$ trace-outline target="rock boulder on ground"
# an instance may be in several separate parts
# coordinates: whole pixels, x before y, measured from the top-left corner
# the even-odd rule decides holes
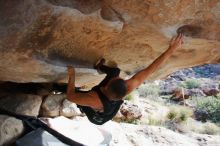
[[[217,81],[219,80],[211,80],[201,86],[201,90],[208,96],[215,96],[220,93],[220,87],[219,89],[220,83],[220,82]]]
[[[188,99],[190,97],[204,97],[205,95],[202,90],[198,89],[185,89],[177,88],[174,92],[172,99],[172,100],[177,101],[181,101],[185,99]]]
[[[48,96],[47,96],[43,102],[41,108],[41,115],[47,117],[55,117],[60,115],[60,113],[61,107],[63,102],[66,97],[66,95],[64,94],[52,94]]]
[[[27,94],[15,93],[11,93],[13,94],[8,94],[0,98],[0,108],[2,108],[11,112],[13,112],[21,115],[34,116],[38,116],[40,108],[42,101],[42,97],[37,95]]]
[[[139,105],[136,105],[127,101],[125,101],[122,105],[120,109],[120,113],[125,117],[123,119],[126,121],[131,121],[131,122],[135,120],[140,119],[142,115],[141,110],[138,106]]]
[[[0,144],[1,146],[3,145],[7,145],[12,143],[22,134],[24,130],[24,126],[21,120],[19,120],[13,117],[11,117],[4,115],[0,115]]]

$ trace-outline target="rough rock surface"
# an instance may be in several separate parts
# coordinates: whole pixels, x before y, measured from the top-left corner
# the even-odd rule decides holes
[[[197,134],[193,133],[183,134],[172,131],[163,127],[156,126],[142,125],[138,125],[123,123],[119,123],[111,121],[108,122],[103,125],[95,125],[89,122],[86,117],[81,117],[74,119],[70,120],[63,117],[59,117],[55,118],[46,120],[50,126],[50,127],[60,132],[65,135],[65,136],[87,145],[96,145],[104,140],[105,142],[111,140],[109,145],[112,146],[171,146],[199,146],[203,145],[212,146],[218,146],[220,143],[220,135],[215,135]],[[80,135],[83,131],[84,135]]]
[[[184,46],[175,52],[171,57],[150,79],[161,78],[181,68],[199,65],[209,63],[220,63],[220,0],[201,1],[195,0],[139,0],[135,1],[131,0],[84,0],[80,1],[76,0],[59,1],[51,0],[30,0],[26,1],[20,0],[0,1],[0,81],[27,82],[65,82],[66,74],[66,68],[61,66],[74,65],[77,69],[77,84],[87,84],[91,85],[101,79],[94,70],[90,69],[99,57],[105,57],[108,62],[115,61],[123,71],[125,73],[130,74],[148,65],[163,52],[167,49],[170,38],[178,32],[184,33],[186,37]]]
[[[64,94],[52,94],[47,97],[46,98],[42,104],[41,107],[41,115],[47,117],[55,117],[60,115],[60,113],[61,107],[66,95]]]
[[[197,146],[201,145],[214,146],[218,146],[220,143],[219,136],[210,136],[202,134],[200,134],[196,135],[192,133],[191,135],[185,135],[178,133],[172,131],[162,127],[154,126],[139,125],[125,124],[121,124],[124,133],[126,133],[126,135],[127,139],[132,143],[129,145],[138,146],[148,145],[155,146]],[[111,144],[114,145],[118,145],[116,144]]]
[[[42,101],[42,97],[37,95],[27,94],[19,94],[13,93],[15,94],[11,94],[3,96],[0,99],[0,107],[11,112],[13,112],[21,115],[34,116],[38,116],[40,108]]]
[[[1,146],[4,145],[12,143],[23,133],[24,129],[24,127],[22,121],[17,119],[13,117],[11,117],[4,115],[0,115],[0,144]]]
[[[124,104],[123,103],[120,109],[120,113],[124,116],[124,120],[129,121],[133,121],[141,118],[142,116],[141,109],[138,107],[139,106],[132,103],[128,102],[125,101]]]
[[[177,88],[174,92],[174,94],[172,98],[173,100],[178,101],[185,100],[183,99],[188,99],[190,97],[203,97],[206,95],[199,89],[181,89]]]

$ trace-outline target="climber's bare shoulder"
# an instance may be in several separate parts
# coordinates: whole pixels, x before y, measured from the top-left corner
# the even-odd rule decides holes
[[[126,80],[127,88],[127,93],[126,94],[128,95],[130,93],[142,83],[142,81],[137,77],[133,77],[130,79]]]

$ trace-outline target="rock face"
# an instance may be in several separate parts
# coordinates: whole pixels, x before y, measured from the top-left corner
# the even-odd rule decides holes
[[[70,118],[83,115],[82,114],[81,111],[80,111],[75,103],[68,101],[70,100],[64,99],[66,98],[66,94],[49,94],[51,95],[47,96],[42,104],[41,109],[41,115],[47,117],[53,117],[62,116]]]
[[[11,117],[4,115],[0,115],[0,145],[4,145],[12,143],[23,133],[24,129],[24,127],[22,121],[17,119],[13,117]]]
[[[155,74],[151,76],[151,79],[161,78],[181,68],[209,63],[220,63],[220,0],[203,1],[193,0],[178,0],[174,1],[156,0],[139,0],[135,1],[131,0],[69,0],[65,1],[45,0],[30,0],[26,1],[20,0],[15,1],[9,0],[0,2],[0,81],[27,82],[66,82],[66,65],[72,65],[77,68],[77,84],[84,85],[84,84],[91,85],[101,79],[92,67],[99,57],[103,57],[107,59],[107,63],[115,61],[123,71],[124,75],[133,73],[147,66],[163,52],[167,49],[170,38],[178,32],[182,32],[186,36],[185,43],[181,49],[177,50],[174,54]]]

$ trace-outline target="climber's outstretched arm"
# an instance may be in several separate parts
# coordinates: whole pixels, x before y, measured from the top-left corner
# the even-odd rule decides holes
[[[178,36],[172,39],[171,39],[169,48],[161,55],[150,65],[146,68],[140,71],[133,76],[133,77],[126,81],[127,82],[128,90],[128,94],[143,83],[151,74],[157,70],[159,66],[163,63],[171,56],[175,49],[176,49],[181,46],[182,42],[183,35],[181,34],[178,35]]]

